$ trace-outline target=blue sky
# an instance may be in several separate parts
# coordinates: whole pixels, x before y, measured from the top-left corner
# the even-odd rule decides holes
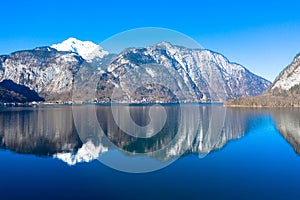
[[[1,21],[0,38],[0,54],[7,54],[16,50],[27,49],[57,43],[70,37],[75,37],[82,40],[90,40],[99,43],[115,34],[134,28],[149,27],[161,27],[175,30],[187,35],[194,39],[204,47],[223,54],[231,61],[239,63],[243,65],[253,72],[272,81],[279,72],[290,63],[296,54],[300,52],[300,17],[299,13],[300,3],[296,1],[287,1],[262,2],[254,0],[249,2],[241,1],[188,1],[164,1],[160,0],[138,1],[61,1],[29,1],[2,1],[0,16]]]

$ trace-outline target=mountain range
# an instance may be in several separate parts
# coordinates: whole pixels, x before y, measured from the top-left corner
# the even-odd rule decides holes
[[[288,66],[282,70],[282,72],[277,76],[275,80],[266,91],[262,94],[254,97],[242,98],[238,98],[227,102],[227,106],[262,106],[275,107],[275,106],[286,107],[295,106],[300,107],[300,54],[298,54]]]
[[[256,96],[261,94],[270,86],[270,82],[252,73],[241,65],[231,62],[221,54],[206,49],[194,49],[173,45],[167,42],[162,42],[155,45],[143,48],[129,48],[124,50],[118,55],[107,52],[99,46],[89,41],[81,41],[74,38],[70,38],[61,43],[29,50],[19,51],[6,55],[0,56],[0,82],[9,80],[18,85],[26,87],[38,93],[38,99],[22,99],[27,102],[34,100],[39,101],[43,99],[48,102],[71,101],[74,83],[76,83],[81,94],[76,96],[76,101],[117,102],[133,103],[150,102],[177,102],[181,100],[185,102],[221,102],[235,98],[242,97]],[[13,96],[17,91],[9,88],[2,89]],[[2,99],[0,101],[7,102],[9,98]],[[144,84],[137,86],[142,79]],[[89,93],[93,95],[85,95]]]

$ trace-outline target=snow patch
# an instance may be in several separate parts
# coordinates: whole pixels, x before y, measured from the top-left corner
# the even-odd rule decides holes
[[[90,41],[81,41],[75,38],[70,38],[60,43],[52,45],[51,46],[51,47],[59,51],[66,51],[73,52],[77,53],[88,62],[90,62],[95,58],[102,58],[110,53],[104,50],[98,45]]]
[[[286,78],[283,78],[277,81],[272,88],[272,89],[279,88],[283,89],[284,90],[288,90],[292,88],[294,86],[300,84],[300,68],[298,68],[293,74]]]
[[[53,156],[53,157],[61,160],[65,162],[69,165],[74,165],[78,163],[85,162],[90,162],[93,160],[97,159],[101,153],[108,151],[108,148],[103,146],[101,143],[99,146],[95,146],[92,141],[88,141],[87,143],[83,144],[81,148],[75,153],[58,153]]]

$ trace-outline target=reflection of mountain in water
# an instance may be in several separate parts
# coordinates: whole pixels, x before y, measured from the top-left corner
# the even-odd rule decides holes
[[[81,144],[73,124],[72,115],[72,111],[70,107],[56,108],[44,107],[46,108],[9,108],[0,112],[0,144],[1,148],[7,148],[15,152],[42,155],[51,155],[60,152],[69,152],[81,146]]]
[[[274,119],[276,123],[277,128],[284,138],[288,141],[295,151],[297,153],[300,155],[300,108],[279,108],[271,112]]]
[[[101,154],[110,150],[121,149],[124,154],[128,156],[134,156],[137,154],[144,154],[150,157],[165,161],[178,157],[183,154],[194,153],[198,153],[202,156],[221,148],[229,141],[241,137],[247,128],[247,124],[249,117],[253,116],[253,112],[242,109],[227,109],[221,106],[208,106],[186,105],[184,106],[164,106],[166,117],[164,125],[154,136],[141,138],[135,136],[136,134],[127,133],[116,124],[116,120],[114,120],[111,107],[100,106],[96,106],[97,114],[97,119],[103,131],[99,131],[93,122],[96,115],[93,112],[93,106],[79,106],[74,108],[75,112],[76,129],[73,121],[72,112],[72,108],[68,106],[52,107],[24,108],[14,108],[0,112],[0,139],[2,148],[6,148],[21,153],[28,153],[38,155],[52,155],[70,164],[96,159]],[[113,107],[118,111],[119,123],[130,126],[126,128],[134,132],[138,132],[140,127],[144,127],[145,134],[154,130],[163,119],[163,115],[157,114],[152,124],[149,112],[150,106],[135,106],[131,107],[119,106]],[[125,115],[122,109],[129,109],[130,115]],[[152,112],[159,112],[154,105]],[[132,126],[132,120],[136,125]]]
[[[195,140],[192,146],[191,150],[193,153],[206,154],[212,152],[210,151],[221,149],[225,144],[231,140],[241,138],[245,132],[247,128],[247,124],[248,120],[253,114],[241,109],[226,109],[222,107],[216,108],[209,108],[203,114],[203,119],[206,115],[211,117],[205,122],[202,122],[199,126],[200,133],[196,135]]]
[[[183,106],[164,106],[167,117],[166,121],[162,129],[154,136],[147,138],[134,137],[139,129],[133,125],[129,125],[133,120],[135,124],[142,126],[147,126],[146,132],[155,129],[157,122],[161,121],[163,117],[157,116],[150,127],[151,121],[149,115],[149,111],[150,107],[146,106],[130,107],[120,106],[112,107],[96,107],[97,112],[97,119],[102,129],[100,132],[94,131],[98,128],[93,124],[93,119],[96,115],[93,115],[93,107],[79,107],[75,115],[77,119],[77,127],[83,131],[79,131],[82,141],[87,141],[91,140],[96,144],[109,149],[121,149],[123,153],[129,156],[133,156],[141,154],[161,160],[168,161],[181,155],[187,153],[198,153],[202,156],[207,154],[214,150],[222,148],[228,141],[239,138],[243,135],[247,127],[248,118],[252,117],[254,113],[243,109],[227,109],[221,106],[210,106],[187,105]],[[116,124],[116,120],[121,122],[119,123],[128,125],[127,129],[133,130],[129,133],[127,132]],[[112,109],[118,110],[118,115],[119,119],[114,120],[113,116]],[[65,161],[70,160],[70,155],[59,155]],[[124,109],[130,109],[130,115],[124,115],[127,113],[121,111]],[[88,123],[80,123],[85,120]]]

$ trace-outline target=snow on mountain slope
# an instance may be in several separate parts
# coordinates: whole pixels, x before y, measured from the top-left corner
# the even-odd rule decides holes
[[[105,102],[111,100],[114,88],[120,87],[125,93],[119,93],[117,101],[138,103],[143,102],[177,102],[179,97],[183,102],[206,102],[213,101],[218,102],[239,97],[255,96],[261,94],[269,86],[270,82],[252,73],[242,66],[228,61],[223,55],[208,50],[198,49],[191,49],[174,45],[167,42],[163,42],[146,48],[132,48],[126,49],[118,55],[109,54],[96,44],[87,41],[83,42],[74,38],[70,38],[60,44],[52,45],[53,48],[49,47],[40,47],[32,50],[18,51],[6,56],[0,56],[0,81],[7,79],[11,80],[18,84],[24,85],[35,91],[47,101],[64,100],[70,100],[70,97],[75,74],[79,71],[83,73],[79,82],[83,89],[89,91],[93,91],[87,83],[99,81],[97,95],[97,99],[101,102]],[[141,83],[141,77],[149,84],[138,88],[131,100],[129,95],[133,88]],[[96,58],[97,68],[83,61],[91,61]],[[89,98],[89,95],[81,95],[80,98]],[[143,65],[149,65],[145,70],[143,70]],[[79,99],[89,101],[95,97],[94,96],[89,99]],[[150,67],[150,65],[162,66],[160,67]],[[101,68],[101,73],[97,69]]]
[[[46,47],[40,47],[32,50],[28,50],[15,52],[7,56],[0,56],[0,81],[6,80],[10,80],[18,84],[26,86],[32,90],[36,91],[39,95],[47,100],[68,99],[69,101],[72,88],[73,76],[80,68],[84,61],[83,58],[76,53],[72,52],[58,51],[52,48]]]
[[[104,50],[98,45],[90,41],[81,41],[75,38],[69,38],[61,43],[52,45],[51,47],[59,51],[66,51],[75,52],[77,53],[83,58],[87,61],[89,62],[95,58],[102,58],[110,53]]]
[[[252,73],[241,65],[234,63],[232,63],[222,55],[209,50],[197,49],[191,49],[184,47],[173,45],[167,42],[162,42],[146,48],[130,48],[125,50],[108,66],[107,70],[108,74],[112,74],[116,80],[130,69],[135,68],[138,70],[139,66],[146,64],[158,64],[164,66],[165,70],[175,69],[177,74],[180,79],[177,79],[180,91],[188,91],[196,94],[199,99],[189,99],[192,101],[223,101],[234,98],[240,97],[255,96],[261,94],[270,84],[270,82]],[[154,76],[153,71],[146,70],[150,77]],[[165,83],[163,79],[161,83]]]
[[[300,54],[294,58],[294,59],[291,65],[290,65],[283,70],[276,79],[271,87],[272,90],[276,88],[280,89],[287,90],[291,89],[292,87],[297,85],[300,84]]]

